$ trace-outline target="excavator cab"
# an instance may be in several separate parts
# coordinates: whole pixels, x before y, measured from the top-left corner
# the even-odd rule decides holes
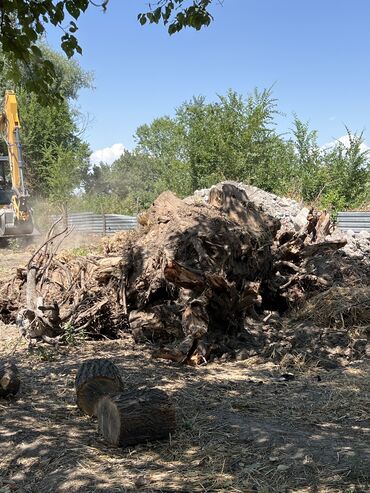
[[[0,156],[0,207],[9,206],[11,202],[12,193],[11,184],[8,171],[9,166],[8,161],[8,157],[4,156]]]

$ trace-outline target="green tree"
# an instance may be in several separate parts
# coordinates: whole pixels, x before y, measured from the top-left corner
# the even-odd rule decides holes
[[[155,119],[150,125],[144,125],[139,127],[136,132],[137,148],[138,155],[143,155],[150,159],[151,165],[155,171],[153,178],[156,182],[156,188],[159,192],[169,189],[181,196],[188,195],[191,191],[191,176],[189,164],[186,159],[185,138],[184,127],[178,122],[166,116],[164,117]]]
[[[80,115],[73,105],[80,89],[86,87],[91,87],[91,75],[83,71],[75,61],[68,60],[63,56],[52,51],[47,46],[42,46],[43,52],[53,60],[57,76],[54,80],[55,87],[63,97],[57,100],[53,99],[45,105],[36,94],[27,90],[27,79],[29,75],[29,71],[23,71],[21,77],[16,85],[7,78],[7,72],[0,73],[0,87],[4,89],[16,89],[20,113],[21,127],[21,136],[26,166],[26,177],[27,183],[33,194],[46,196],[49,189],[47,179],[50,160],[44,160],[44,153],[47,148],[57,148],[63,147],[67,152],[71,151],[77,156],[82,156],[85,160],[89,154],[88,145],[81,140],[81,131],[79,123]],[[4,55],[0,52],[0,58]],[[2,148],[3,153],[7,150]]]
[[[325,164],[327,172],[327,181],[329,185],[325,189],[322,199],[322,205],[338,210],[344,210],[361,206],[369,200],[369,191],[370,151],[362,149],[363,139],[363,133],[358,135],[353,133],[346,127],[348,142],[348,146],[339,140],[333,148],[325,153]]]
[[[143,25],[148,22],[157,24],[161,22],[167,26],[169,34],[173,34],[180,31],[185,27],[190,27],[199,30],[203,27],[209,25],[214,17],[210,14],[209,8],[213,0],[159,0],[153,4],[149,4],[150,8],[149,12],[138,14],[138,21]]]
[[[110,181],[111,167],[102,162],[98,165],[94,165],[90,171],[85,175],[83,182],[84,191],[88,194],[93,195],[107,195],[111,193],[112,189]]]
[[[327,171],[324,160],[325,156],[323,151],[318,144],[317,139],[317,131],[309,129],[309,122],[302,122],[295,114],[293,124],[294,126],[292,131],[293,135],[292,141],[296,152],[295,156],[297,168],[296,173],[298,192],[301,197],[307,202],[311,202],[318,198],[323,194],[328,183]]]
[[[277,134],[274,125],[274,118],[277,112],[276,102],[272,96],[271,90],[256,91],[246,99],[233,91],[229,91],[225,96],[219,96],[215,103],[207,103],[203,97],[194,98],[178,107],[174,119],[167,117],[157,119],[151,124],[139,128],[137,134],[139,150],[156,157],[163,166],[161,177],[165,177],[165,182],[182,195],[187,194],[196,189],[209,186],[221,180],[242,180],[270,190],[286,191],[287,181],[292,174],[293,152],[293,145]]]
[[[98,204],[98,197],[105,202],[105,210],[130,213],[149,205],[160,192],[170,189],[180,196],[190,195],[195,189],[211,186],[221,180],[243,181],[280,195],[290,195],[318,206],[346,209],[364,204],[369,198],[369,154],[361,149],[363,135],[352,134],[348,129],[348,146],[339,141],[333,148],[323,149],[318,144],[317,133],[295,115],[291,135],[280,135],[276,130],[276,117],[279,113],[277,103],[270,89],[262,91],[256,90],[246,98],[231,90],[210,104],[202,97],[196,97],[180,106],[172,118],[166,116],[157,118],[150,124],[140,126],[136,133],[137,146],[133,152],[127,152],[110,166],[101,164],[90,173],[86,185],[87,196],[92,204]]]
[[[174,190],[166,179],[167,173],[163,173],[164,166],[162,162],[157,158],[137,150],[133,152],[127,151],[110,166],[103,163],[93,168],[87,176],[84,182],[85,194],[83,201],[90,204],[94,210],[101,208],[107,211],[125,213],[134,213],[144,208],[147,208],[162,191],[169,189]],[[96,206],[100,203],[99,207]]]
[[[86,153],[80,148],[78,152],[73,148],[67,147],[62,144],[52,144],[42,148],[42,168],[44,175],[44,179],[48,188],[48,199],[52,202],[64,208],[68,203],[72,197],[74,191],[80,184],[82,180],[86,175],[89,165]]]
[[[75,114],[66,100],[47,106],[42,105],[35,94],[29,94],[21,90],[18,95],[21,121],[21,133],[24,151],[24,157],[27,168],[26,174],[28,185],[35,195],[47,195],[48,188],[46,178],[48,171],[48,161],[45,161],[44,156],[45,148],[58,146],[62,146],[66,149],[70,150],[79,156],[84,152],[86,158],[89,154],[88,145],[81,140]]]

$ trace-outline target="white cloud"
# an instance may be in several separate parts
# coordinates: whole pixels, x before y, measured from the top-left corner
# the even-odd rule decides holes
[[[322,146],[323,151],[324,150],[329,150],[333,149],[335,145],[339,142],[345,146],[343,147],[349,148],[350,146],[350,142],[348,134],[343,136]],[[370,150],[370,148],[367,144],[363,142],[360,146],[360,149],[362,152]]]
[[[92,165],[96,165],[102,162],[110,165],[124,153],[125,149],[124,145],[121,143],[117,143],[109,147],[97,150],[92,153],[90,157],[90,162]]]

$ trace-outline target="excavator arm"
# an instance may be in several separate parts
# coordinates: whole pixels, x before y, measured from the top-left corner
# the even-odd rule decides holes
[[[8,153],[8,160],[10,169],[11,187],[11,204],[0,204],[0,236],[21,236],[31,234],[33,230],[32,214],[28,202],[28,193],[25,187],[24,178],[24,167],[22,153],[22,148],[20,138],[20,124],[16,96],[13,91],[6,91],[0,118],[0,131],[4,138],[7,145]],[[6,182],[2,185],[6,188]]]

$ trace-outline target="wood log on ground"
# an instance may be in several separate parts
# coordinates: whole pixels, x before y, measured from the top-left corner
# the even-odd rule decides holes
[[[100,399],[105,396],[115,394],[123,390],[123,383],[118,369],[113,362],[107,359],[94,359],[83,362],[76,375],[75,384],[77,403],[78,407],[85,413],[91,416],[96,416],[97,405]]]
[[[0,398],[17,395],[20,387],[20,381],[18,375],[18,370],[16,366],[13,362],[6,362],[4,363],[0,362]]]
[[[124,447],[161,439],[168,439],[170,434],[174,432],[176,425],[176,416],[174,407],[166,393],[158,389],[150,389],[148,390],[139,390],[113,396],[106,396],[100,400],[97,410],[99,431],[108,442],[113,445]]]

